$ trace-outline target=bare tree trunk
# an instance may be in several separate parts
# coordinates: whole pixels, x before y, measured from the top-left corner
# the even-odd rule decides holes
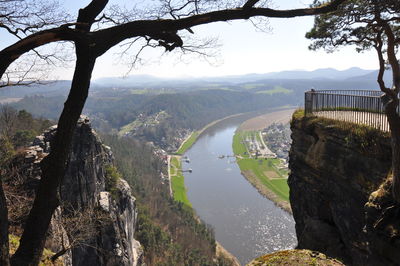
[[[390,126],[391,132],[391,137],[392,159],[392,167],[393,175],[392,192],[394,200],[398,203],[400,203],[400,118],[395,111],[387,114],[387,115]]]
[[[400,118],[397,112],[399,105],[400,77],[400,65],[396,55],[396,37],[394,34],[390,25],[387,21],[383,21],[379,16],[378,22],[382,24],[387,37],[387,58],[392,70],[392,78],[393,84],[392,89],[387,88],[383,79],[383,77],[385,70],[385,61],[383,55],[383,46],[382,33],[377,34],[377,46],[375,47],[378,53],[380,68],[378,76],[378,83],[381,90],[391,99],[385,108],[385,112],[388,120],[391,134],[392,162],[392,171],[393,177],[392,190],[392,194],[395,202],[400,203]]]
[[[392,151],[392,162],[393,178],[392,191],[394,199],[397,203],[400,203],[400,118],[397,112],[399,105],[399,96],[398,96],[400,89],[400,65],[398,60],[396,56],[397,49],[396,48],[396,37],[392,29],[392,28],[388,22],[383,23],[383,28],[387,36],[387,58],[391,67],[392,71],[393,87],[393,94],[391,98],[391,101],[386,108],[386,111],[391,131]]]
[[[64,104],[64,108],[59,119],[57,132],[51,144],[51,151],[49,155],[42,160],[41,165],[42,174],[40,184],[34,202],[24,229],[19,248],[11,260],[12,265],[18,266],[33,265],[38,265],[40,259],[43,251],[46,238],[46,235],[51,218],[55,210],[59,205],[59,193],[58,189],[65,175],[66,165],[73,135],[78,120],[87,99],[91,76],[96,58],[92,54],[89,46],[86,42],[85,44],[77,44],[76,52],[77,56],[77,60],[73,79],[70,92],[67,100]]]
[[[398,136],[393,136],[392,134],[392,140],[391,138],[392,144],[392,163],[393,175],[392,192],[394,200],[398,203],[400,203],[400,137]]]
[[[386,108],[386,112],[391,132],[391,137],[392,159],[392,170],[393,178],[392,189],[393,197],[396,202],[400,202],[400,118],[396,111],[399,101],[396,95],[396,99],[392,99]]]
[[[8,228],[8,213],[6,201],[1,180],[0,181],[0,265],[7,266],[11,265],[10,264],[9,259],[9,247]]]

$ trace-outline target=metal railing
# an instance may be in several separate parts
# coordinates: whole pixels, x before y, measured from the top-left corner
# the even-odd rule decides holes
[[[308,115],[312,114],[318,116],[344,121],[367,125],[384,131],[389,131],[389,127],[386,116],[384,112],[384,102],[385,100],[381,91],[363,90],[320,90],[318,91],[313,90],[305,92],[305,114]]]

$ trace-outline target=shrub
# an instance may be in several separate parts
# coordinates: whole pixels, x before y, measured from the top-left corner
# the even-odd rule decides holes
[[[116,167],[112,165],[109,165],[105,167],[106,172],[106,176],[105,189],[107,191],[112,195],[113,199],[117,199],[118,197],[118,193],[117,186],[118,180],[122,178],[122,175],[121,175]]]

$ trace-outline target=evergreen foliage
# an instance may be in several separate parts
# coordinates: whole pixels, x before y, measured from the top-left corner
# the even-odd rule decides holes
[[[106,172],[106,182],[105,187],[106,191],[109,191],[114,199],[116,199],[118,196],[117,191],[118,193],[117,186],[118,180],[122,178],[121,174],[119,172],[115,166],[111,165],[107,165],[105,168]]]
[[[36,136],[40,134],[52,124],[48,119],[34,118],[31,114],[24,110],[19,111],[9,106],[5,105],[0,107],[0,168],[6,164],[11,159],[18,149],[27,146],[33,141]]]

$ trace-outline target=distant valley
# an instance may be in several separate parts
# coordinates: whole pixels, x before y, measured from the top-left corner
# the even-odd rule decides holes
[[[356,68],[340,71],[328,68],[311,71],[286,71],[262,74],[251,74],[235,76],[171,79],[140,75],[135,75],[124,78],[102,78],[94,81],[83,113],[91,117],[94,126],[102,132],[133,136],[153,143],[157,146],[167,150],[173,150],[179,147],[180,142],[183,137],[193,131],[201,128],[212,121],[233,114],[264,110],[275,107],[284,106],[302,106],[304,91],[311,89],[377,89],[375,78],[376,71]],[[0,90],[0,102],[6,102],[18,109],[24,109],[38,117],[43,117],[56,120],[61,112],[71,81],[54,81],[47,84],[35,85],[24,87],[4,88]]]
[[[250,117],[280,109],[302,107],[304,102],[304,91],[312,89],[377,89],[375,78],[376,71],[353,68],[344,71],[321,69],[313,71],[288,71],[273,73],[208,78],[165,79],[148,76],[132,76],[125,79],[114,78],[102,79],[93,82],[83,113],[90,118],[91,123],[107,145],[111,147],[116,159],[116,165],[131,186],[138,201],[139,229],[136,236],[146,249],[149,261],[156,261],[167,256],[173,266],[181,258],[176,255],[186,252],[184,258],[200,259],[187,244],[187,240],[196,247],[202,247],[202,254],[207,257],[214,257],[215,238],[225,240],[220,242],[236,254],[242,263],[262,254],[278,249],[294,248],[296,241],[293,218],[257,192],[274,193],[276,203],[284,208],[283,199],[287,204],[289,188],[286,183],[287,169],[286,163],[277,158],[258,158],[257,151],[254,159],[245,157],[244,152],[237,153],[237,159],[233,159],[232,142],[241,117]],[[53,81],[46,84],[0,89],[0,104],[7,104],[19,110],[26,110],[35,116],[57,121],[69,89],[70,81]],[[191,207],[178,198],[187,192],[185,187],[191,188],[188,193],[199,193],[203,200],[206,193],[199,190],[200,185],[208,184],[206,191],[211,192],[207,199],[214,195],[220,195],[223,188],[231,197],[217,198],[214,203],[203,204],[215,209],[216,203],[221,204],[221,212],[238,199],[239,191],[244,198],[252,197],[245,209],[241,208],[243,202],[239,201],[237,206],[226,215],[241,215],[246,211],[245,224],[235,229],[231,228],[227,236],[240,232],[244,234],[239,242],[220,236],[223,231],[216,221],[205,219],[214,226],[197,223]],[[196,158],[196,146],[183,156],[189,155],[190,159],[183,161],[177,159],[176,153],[183,141],[192,135],[200,135],[199,130],[211,122],[229,116],[233,116],[210,130],[202,140],[199,136],[200,149]],[[268,138],[276,135],[281,138],[283,130],[270,130],[266,140],[277,155],[288,150],[289,142],[284,145],[281,139],[270,144]],[[255,250],[251,241],[247,244],[249,250],[245,252],[229,244],[250,241],[250,232],[258,236],[263,235],[256,246],[268,248]],[[195,194],[188,194],[187,201],[192,203],[201,218],[206,217],[201,211],[195,200],[189,199]],[[170,177],[171,168],[176,173],[193,168],[184,181],[184,174]],[[256,134],[250,130],[243,139],[256,139],[263,136],[260,132]],[[211,160],[205,165],[196,165],[204,156]],[[219,163],[221,172],[215,173],[211,163]],[[252,185],[241,176],[245,170],[249,180],[254,176]],[[180,167],[169,167],[171,157],[175,156],[175,165]],[[269,234],[267,229],[274,224],[273,231],[279,234]],[[158,243],[163,243],[163,254],[158,252]],[[37,133],[32,133],[23,139],[24,143]],[[212,192],[218,182],[220,182],[220,191]],[[203,155],[210,148],[215,149],[211,155]],[[261,219],[265,222],[268,226],[258,227]],[[257,186],[257,182],[265,182],[266,187]],[[217,178],[226,177],[230,186],[223,179],[217,182]],[[249,208],[256,206],[255,202],[260,203],[251,213]],[[172,243],[169,237],[176,237]],[[249,149],[244,144],[241,149]],[[253,227],[247,226],[251,220]],[[176,228],[181,234],[176,236]],[[247,233],[243,228],[251,229]]]
[[[155,94],[179,91],[216,89],[235,90],[243,90],[269,88],[276,86],[284,86],[293,87],[293,84],[298,84],[299,88],[337,89],[343,88],[362,89],[377,89],[376,80],[377,70],[366,70],[358,68],[352,68],[341,71],[328,68],[326,69],[319,69],[312,71],[300,71],[302,70],[274,72],[263,74],[251,74],[230,76],[185,78],[163,78],[147,75],[132,75],[125,78],[111,77],[113,78],[102,78],[93,81],[91,87],[91,94],[112,95],[118,91],[128,93],[142,94],[155,93]],[[66,95],[69,90],[70,81],[65,80],[43,82],[39,85],[24,86],[0,89],[0,99],[9,98],[16,98],[31,95],[43,94],[47,96],[62,95]],[[386,78],[388,83],[390,80],[390,73],[387,73]]]

